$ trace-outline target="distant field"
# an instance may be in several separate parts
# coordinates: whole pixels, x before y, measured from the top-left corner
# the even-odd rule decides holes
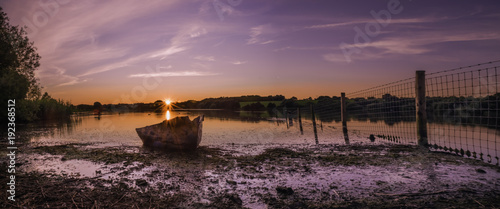
[[[260,103],[264,105],[266,108],[269,103],[273,103],[277,105],[276,106],[280,105],[282,101],[260,101]],[[258,102],[241,102],[239,103],[241,108],[245,106],[251,104],[256,103]]]
[[[282,101],[260,101],[260,103],[264,105],[266,108],[269,103],[273,103],[277,105],[275,106],[279,106],[280,105]],[[298,104],[302,106],[306,106],[308,102],[311,102],[308,100],[298,100],[297,103]],[[250,104],[257,103],[257,101],[253,102],[241,102],[239,103],[241,108],[245,106]],[[317,100],[313,100],[312,103],[316,104],[318,102]]]

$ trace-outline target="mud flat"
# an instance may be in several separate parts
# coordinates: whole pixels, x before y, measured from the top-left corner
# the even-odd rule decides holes
[[[201,147],[195,152],[183,152],[165,153],[138,147],[119,146],[102,148],[94,144],[70,144],[51,146],[25,145],[19,157],[20,172],[16,174],[16,202],[7,200],[4,189],[0,193],[4,197],[0,202],[0,208],[283,208],[491,208],[500,208],[500,167],[479,161],[441,152],[430,152],[414,146],[358,143],[353,145],[243,145],[227,144],[215,147]],[[6,182],[8,178],[2,174],[0,182]]]

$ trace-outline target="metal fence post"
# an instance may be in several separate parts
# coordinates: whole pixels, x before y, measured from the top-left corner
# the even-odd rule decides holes
[[[423,146],[428,146],[427,123],[426,100],[426,96],[425,75],[425,71],[416,71],[415,89],[416,95],[415,101],[416,105],[416,115],[417,135],[418,145]]]
[[[346,144],[349,144],[349,140],[347,128],[347,120],[346,103],[345,94],[343,91],[341,94],[341,114],[342,128],[345,141]]]

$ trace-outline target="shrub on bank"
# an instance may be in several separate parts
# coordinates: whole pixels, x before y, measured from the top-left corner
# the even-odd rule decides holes
[[[23,122],[30,122],[34,121],[43,120],[47,121],[52,120],[68,119],[72,113],[74,108],[70,103],[62,100],[57,100],[52,98],[46,93],[40,98],[31,100],[25,99],[20,100],[16,100],[16,112],[17,120]]]

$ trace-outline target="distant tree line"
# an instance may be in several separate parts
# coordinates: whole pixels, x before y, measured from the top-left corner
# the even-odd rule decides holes
[[[181,102],[177,102],[172,104],[173,109],[213,109],[236,110],[259,111],[263,111],[276,108],[282,108],[286,107],[289,108],[304,107],[310,103],[314,103],[314,99],[310,98],[305,100],[299,100],[295,97],[287,99],[282,95],[268,96],[248,95],[250,96],[230,97],[207,98],[200,101],[192,100]],[[164,101],[158,100],[152,103],[117,104],[102,104],[102,111],[119,112],[138,112],[155,111],[160,112],[165,110],[165,106]],[[95,105],[85,104],[81,104],[76,106],[77,111],[93,111],[96,109]],[[241,107],[240,102],[246,102],[251,104]],[[264,106],[263,102],[267,102],[268,104]],[[275,101],[280,104],[276,106]]]
[[[99,102],[94,102],[94,104],[93,105],[87,104],[81,104],[76,106],[76,111],[83,112],[92,111],[96,111],[96,110],[100,111],[113,112],[152,112],[150,111],[158,112],[162,112],[163,110],[162,108],[165,106],[163,101],[159,100],[158,100],[153,103],[145,103],[123,104],[124,103],[116,104],[104,104],[104,105]]]
[[[274,101],[282,101],[286,99],[283,95],[267,96],[251,95],[247,95],[249,96],[231,97],[207,98],[200,101],[190,100],[183,102],[176,103],[175,106],[176,107],[184,109],[218,109],[239,110],[240,108],[240,102],[251,102]],[[266,110],[259,105],[252,105],[243,109],[250,110]]]

